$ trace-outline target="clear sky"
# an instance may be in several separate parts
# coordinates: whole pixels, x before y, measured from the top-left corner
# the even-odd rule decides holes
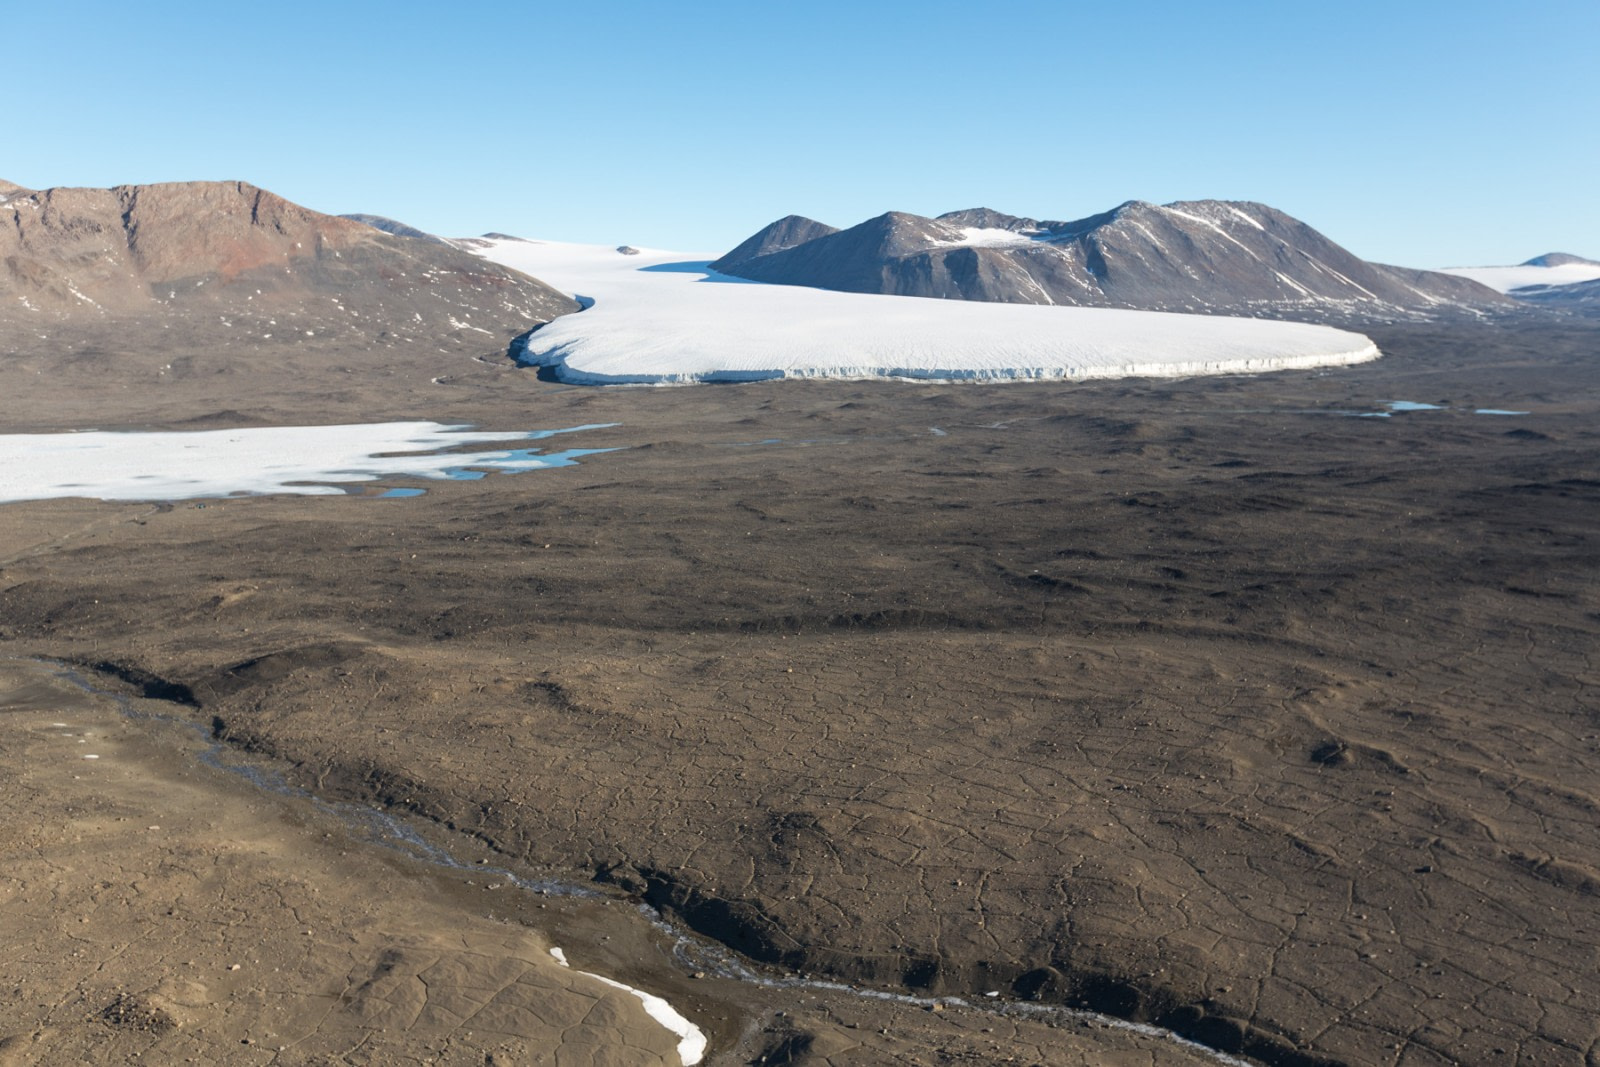
[[[532,237],[719,252],[789,212],[845,227],[890,209],[930,214],[978,205],[1040,218],[1079,218],[1128,200],[1233,199],[1264,201],[1304,220],[1364,258],[1418,267],[1510,263],[1552,250],[1600,258],[1600,0],[1292,3],[867,0],[656,2],[621,0],[427,3],[281,0],[273,4],[60,1],[10,5],[4,20],[0,177],[34,187],[243,178],[320,211],[381,213],[450,237],[496,230]]]

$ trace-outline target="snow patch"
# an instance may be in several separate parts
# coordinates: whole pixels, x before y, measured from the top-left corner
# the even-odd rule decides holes
[[[1376,301],[1382,302],[1375,294],[1333,268],[1323,263],[1307,253],[1301,252],[1301,256],[1316,269],[1335,278],[1356,289]]]
[[[1038,240],[1037,236],[1015,231],[997,228],[963,227],[959,229],[963,236],[958,245],[969,247],[1020,247],[1032,244]]]
[[[1282,273],[1275,270],[1273,272],[1280,281],[1296,290],[1306,297],[1315,297],[1312,292]]]
[[[593,972],[575,971],[575,973],[594,979],[610,987],[625,991],[638,998],[651,1018],[680,1038],[677,1049],[681,1062],[687,1067],[700,1063],[707,1049],[707,1040],[703,1032],[662,998]],[[571,967],[562,949],[553,946],[549,952],[561,967]]]
[[[449,325],[454,329],[459,329],[471,330],[489,335],[492,335],[491,331],[457,319],[452,314],[448,319]]]

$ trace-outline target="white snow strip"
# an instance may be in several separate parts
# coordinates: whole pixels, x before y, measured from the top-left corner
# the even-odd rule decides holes
[[[707,1040],[703,1032],[662,998],[593,972],[575,971],[575,973],[592,978],[608,986],[628,992],[638,998],[651,1018],[680,1037],[677,1049],[681,1062],[687,1067],[697,1064],[703,1059],[707,1048]],[[552,947],[550,953],[562,967],[570,967],[564,952],[559,948]]]
[[[487,334],[492,334],[489,330],[458,320],[453,315],[448,318],[449,325],[455,329],[465,329]]]
[[[1259,256],[1252,250],[1224,230],[1220,225],[1209,219],[1188,213],[1169,207],[1165,207],[1161,209],[1169,213],[1205,226],[1214,231],[1225,239],[1233,243],[1253,258],[1259,260]]]
[[[592,450],[532,456],[527,451],[441,452],[465,445],[501,441],[525,442],[565,431],[507,432],[470,431],[433,422],[399,422],[355,425],[261,428],[191,432],[14,434],[0,436],[0,503],[79,496],[107,500],[171,500],[267,493],[334,496],[346,492],[336,484],[299,484],[364,482],[400,476],[445,480],[465,468],[508,472],[569,465],[572,457]]]
[[[93,307],[100,308],[99,304],[83,293],[70,283],[68,283],[69,292],[77,299]]]
[[[1247,224],[1261,231],[1265,231],[1265,227],[1258,221],[1247,213],[1230,205],[1223,204],[1224,209]]]
[[[1340,280],[1375,300],[1380,299],[1371,292],[1341,273],[1306,253],[1300,252],[1301,256],[1315,268]]]
[[[936,380],[1070,380],[1139,376],[1172,377],[1344,365],[1378,358],[1378,349],[1367,337],[1333,328],[1299,323],[1140,311],[960,301],[848,293],[749,282],[709,272],[705,257],[655,250],[621,258],[612,247],[493,240],[475,251],[593,303],[587,310],[559,318],[531,334],[524,360],[551,367],[562,381],[593,384],[656,384],[822,377]]]
[[[1015,276],[1017,276],[1041,297],[1042,303],[1054,306],[1055,302],[1050,295],[1025,268],[1019,264],[1012,264]]]
[[[1289,277],[1275,270],[1273,272],[1280,281],[1296,290],[1306,297],[1312,297],[1315,295],[1311,291],[1302,286]]]
[[[1413,292],[1420,299],[1424,302],[1430,304],[1439,304],[1443,301],[1407,283],[1402,282],[1406,288]]]
[[[1522,265],[1514,266],[1466,267],[1441,268],[1441,272],[1466,277],[1503,293],[1535,285],[1568,285],[1600,278],[1600,265],[1573,263],[1551,267]]]
[[[1141,232],[1150,242],[1158,248],[1164,248],[1160,240],[1150,229],[1139,222],[1131,219],[1120,220],[1124,221],[1131,227]]]

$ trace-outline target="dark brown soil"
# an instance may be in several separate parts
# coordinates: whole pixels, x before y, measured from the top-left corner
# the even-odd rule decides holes
[[[1594,330],[1523,327],[1371,329],[1387,358],[1340,371],[1179,381],[968,387],[826,382],[670,389],[568,389],[489,362],[451,388],[391,380],[351,384],[349,403],[317,400],[314,376],[257,399],[276,421],[353,421],[380,411],[522,429],[618,421],[585,440],[629,447],[570,468],[435,486],[412,500],[262,498],[161,505],[43,502],[1,508],[0,632],[13,652],[61,658],[166,702],[235,744],[291,761],[321,792],[385,803],[466,831],[507,857],[635,894],[759,961],[888,988],[1063,1002],[1157,1024],[1269,1064],[1591,1064],[1600,1052],[1600,865],[1596,637],[1600,630],[1600,371]],[[774,1039],[793,1063],[950,1062],[924,1050],[835,1052],[841,1029],[798,1013]],[[214,394],[171,392],[173,424],[223,410]],[[1446,409],[1356,419],[1393,399],[1446,404]],[[1062,1062],[1033,1035],[1015,1038],[1019,1062]]]

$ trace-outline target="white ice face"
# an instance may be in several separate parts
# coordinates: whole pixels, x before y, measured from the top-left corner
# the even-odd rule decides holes
[[[406,476],[427,479],[471,477],[470,471],[517,471],[568,465],[572,456],[600,450],[533,454],[528,448],[467,453],[443,451],[486,442],[515,442],[520,445],[560,433],[602,428],[593,425],[557,431],[509,432],[472,431],[430,422],[400,422],[374,424],[141,433],[98,432],[0,435],[0,502],[72,497],[114,500],[170,500],[268,493],[319,495],[344,494],[340,484]]]
[[[530,339],[528,359],[551,367],[565,381],[600,384],[754,380],[784,377],[893,378],[939,380],[1071,379],[1240,373],[1355,363],[1378,357],[1378,351],[1368,337],[1327,327],[1297,323],[1151,312],[989,303],[845,293],[749,282],[708,272],[704,264],[712,257],[644,249],[636,256],[619,256],[614,248],[529,241],[488,241],[476,250],[486,258],[532,275],[593,305],[541,327]]]

